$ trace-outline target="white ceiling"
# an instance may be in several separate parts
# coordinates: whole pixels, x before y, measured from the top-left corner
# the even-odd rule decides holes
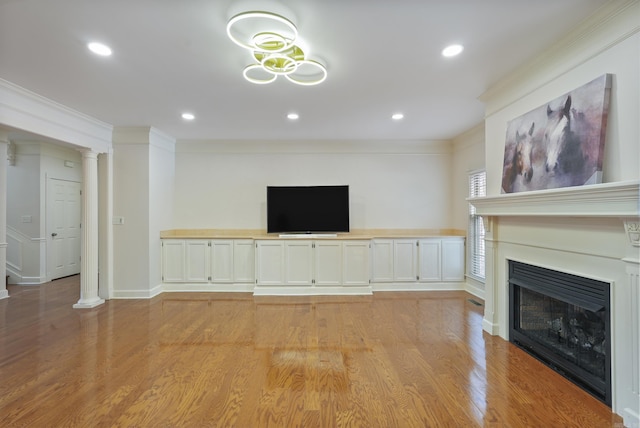
[[[506,75],[543,51],[608,1],[604,0],[333,0],[259,1],[227,0],[0,0],[0,78],[115,126],[153,126],[179,140],[200,139],[322,140],[327,139],[451,139],[483,120],[483,106],[477,97]],[[310,56],[325,63],[329,78],[318,86],[302,87],[280,79],[269,85],[255,85],[244,80],[240,71],[251,62],[250,54],[230,41],[225,32],[227,20],[238,12],[262,10],[280,13],[293,21],[310,49]],[[101,41],[113,47],[113,56],[106,58],[92,55],[85,46],[89,41]],[[453,41],[466,47],[460,57],[444,59],[439,52]],[[197,119],[189,123],[179,117],[183,111],[193,112]],[[400,122],[391,121],[390,115],[400,110],[406,117]],[[293,110],[301,116],[297,122],[288,121],[285,115]]]

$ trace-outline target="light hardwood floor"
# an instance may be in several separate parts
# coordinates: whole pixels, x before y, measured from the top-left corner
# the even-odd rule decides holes
[[[609,408],[511,344],[481,331],[482,309],[468,301],[473,297],[465,292],[416,292],[378,293],[373,296],[329,297],[254,297],[249,294],[166,293],[149,300],[112,300],[93,310],[72,309],[79,296],[79,280],[77,276],[34,287],[9,286],[10,298],[0,301],[0,427],[101,427],[105,426],[168,427],[344,427],[622,427],[621,421]]]

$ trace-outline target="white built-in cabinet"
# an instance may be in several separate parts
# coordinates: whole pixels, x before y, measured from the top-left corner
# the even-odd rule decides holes
[[[316,240],[256,240],[256,286],[360,286],[369,284],[369,241]]]
[[[255,284],[256,289],[274,287],[305,287],[330,290],[341,287],[369,287],[373,284],[404,284],[412,289],[420,289],[420,283],[464,282],[464,237],[434,237],[430,238],[374,239],[351,240],[343,239],[257,239],[162,239],[162,279],[164,283],[207,284],[221,284],[213,287],[223,287],[235,284]]]
[[[464,237],[439,237],[437,238],[411,239],[373,239],[372,244],[372,281],[381,283],[388,282],[396,283],[409,282],[459,282],[464,280]]]
[[[162,244],[162,280],[166,283],[252,283],[255,277],[254,272],[254,253],[253,240],[247,239],[234,240],[178,239],[163,239]]]

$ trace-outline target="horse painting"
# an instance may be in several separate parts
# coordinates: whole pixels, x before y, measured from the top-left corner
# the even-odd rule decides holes
[[[612,75],[606,74],[534,110],[508,122],[502,178],[502,192],[507,193],[600,183],[602,179],[602,163]]]
[[[535,123],[532,123],[528,131],[521,133],[516,130],[515,139],[515,144],[512,151],[505,152],[505,164],[503,174],[503,178],[502,187],[504,191],[511,192],[518,176],[522,176],[522,180],[526,183],[530,182],[533,176],[534,171],[531,159],[531,155],[533,146],[532,138],[535,126]]]

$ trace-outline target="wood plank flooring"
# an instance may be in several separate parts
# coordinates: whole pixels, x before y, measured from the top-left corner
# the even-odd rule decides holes
[[[377,293],[373,296],[315,297],[254,297],[249,294],[166,293],[149,300],[112,300],[93,310],[72,309],[79,296],[79,280],[77,276],[34,287],[9,286],[10,299],[0,300],[0,427],[472,427],[622,427],[621,421],[608,407],[512,345],[481,330],[483,308],[468,302],[472,296],[464,292],[417,292]]]

